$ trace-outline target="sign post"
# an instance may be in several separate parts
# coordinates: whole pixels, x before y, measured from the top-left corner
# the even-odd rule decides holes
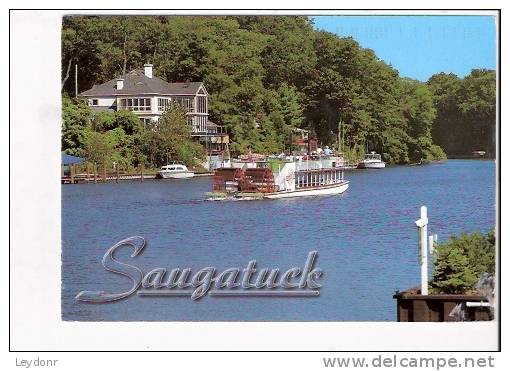
[[[426,206],[422,206],[420,211],[420,219],[415,222],[416,225],[419,231],[420,260],[421,276],[421,295],[428,295],[428,256],[427,229],[428,221],[427,214],[427,210]]]

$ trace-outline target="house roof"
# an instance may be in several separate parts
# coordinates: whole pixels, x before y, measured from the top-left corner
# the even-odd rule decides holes
[[[119,90],[116,88],[118,77],[100,85],[95,85],[90,89],[79,94],[84,97],[105,96],[128,95],[153,94],[170,95],[195,95],[203,84],[200,82],[189,82],[169,83],[155,76],[151,78],[147,77],[142,70],[134,70],[120,77],[124,82],[123,89]]]
[[[63,152],[61,154],[61,161],[62,165],[79,164],[86,160],[85,159],[67,154]]]

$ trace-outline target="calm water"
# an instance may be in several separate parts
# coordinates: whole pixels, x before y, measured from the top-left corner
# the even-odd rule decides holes
[[[210,191],[212,178],[198,178],[187,181],[157,181],[71,185],[62,185],[62,315],[65,320],[96,321],[176,320],[197,321],[392,321],[396,319],[395,302],[392,296],[396,289],[402,290],[419,284],[420,275],[417,257],[417,233],[413,222],[419,218],[419,207],[423,204],[429,207],[429,231],[438,234],[440,242],[452,234],[479,230],[485,232],[495,225],[495,165],[493,161],[451,160],[444,163],[420,167],[390,167],[383,170],[347,171],[346,176],[350,181],[350,189],[342,196],[281,200],[222,202],[204,201],[204,192]],[[257,266],[284,269],[303,265],[309,251],[318,250],[319,256],[316,265],[324,270],[320,298],[222,298],[206,297],[193,302],[188,298],[156,298],[132,296],[124,301],[107,304],[89,304],[76,302],[74,298],[80,290],[126,291],[132,284],[127,278],[103,270],[101,260],[106,250],[119,240],[134,235],[145,236],[149,244],[145,251],[134,260],[129,257],[130,249],[119,250],[118,259],[140,267],[145,272],[158,267],[164,268],[189,267],[195,270],[214,265],[219,271],[232,267],[245,267],[249,260],[257,259]]]

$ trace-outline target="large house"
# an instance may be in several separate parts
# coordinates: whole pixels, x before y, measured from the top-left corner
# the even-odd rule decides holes
[[[98,111],[107,110],[115,111],[123,109],[131,111],[137,115],[146,127],[155,122],[163,115],[173,101],[185,108],[186,112],[187,123],[191,126],[192,136],[202,144],[206,149],[208,156],[207,168],[216,167],[216,163],[223,160],[223,153],[228,147],[229,138],[225,132],[224,127],[210,122],[208,118],[208,94],[203,82],[189,82],[169,83],[153,75],[153,65],[145,64],[143,70],[134,70],[120,77],[99,85],[95,85],[89,90],[82,92],[79,96],[86,99],[91,108]]]

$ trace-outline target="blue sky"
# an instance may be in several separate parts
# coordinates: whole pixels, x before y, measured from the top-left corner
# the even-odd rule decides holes
[[[314,20],[315,28],[325,30],[343,36],[352,36],[362,47],[372,49],[378,57],[398,70],[401,76],[425,81],[432,75],[439,72],[452,72],[462,77],[470,73],[471,69],[478,68],[496,69],[496,25],[495,17],[489,16],[316,16]]]

